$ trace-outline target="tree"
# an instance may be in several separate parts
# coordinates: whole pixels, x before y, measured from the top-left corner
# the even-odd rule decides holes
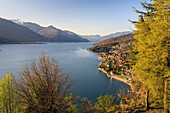
[[[17,94],[20,98],[21,102],[26,106],[24,110],[26,111],[24,112],[39,113],[45,113],[62,112],[66,112],[68,107],[67,102],[66,104],[65,98],[68,96],[69,90],[71,86],[71,81],[68,74],[64,75],[58,64],[54,58],[50,61],[49,57],[48,56],[47,57],[45,52],[41,52],[43,53],[39,56],[39,60],[37,64],[35,60],[34,60],[31,65],[26,65],[20,72],[20,77],[19,79],[15,81],[16,88],[17,90]]]
[[[114,97],[111,95],[103,95],[105,96],[101,96],[96,99],[98,100],[95,105],[95,106],[97,110],[97,113],[101,113],[114,112],[116,110],[115,103],[115,97]]]
[[[67,110],[68,110],[69,113],[80,113],[80,110],[77,104],[73,104],[76,103],[72,101],[74,101],[77,100],[73,98],[72,94],[71,94],[69,95],[65,98],[65,102],[66,101],[68,106],[69,106]]]
[[[21,112],[22,108],[21,110],[22,107],[20,103],[19,105],[19,99],[15,93],[15,87],[13,83],[14,81],[14,75],[13,77],[12,73],[6,73],[6,77],[3,77],[0,81],[0,109],[1,113],[16,113]]]
[[[170,90],[169,92],[170,88],[169,90],[168,87],[169,82],[167,81],[170,81],[170,78],[166,78],[165,80],[164,89],[164,113],[168,113],[168,109],[170,109],[170,104],[168,107],[167,102],[167,100],[170,100],[167,98],[170,98]]]
[[[79,107],[81,112],[84,113],[95,113],[96,110],[93,104],[85,97],[82,98],[78,97],[77,98],[79,102],[80,107]]]
[[[134,33],[134,37],[137,41],[135,42],[134,47],[133,49],[138,52],[136,56],[136,61],[134,66],[133,67],[133,72],[136,78],[136,80],[141,82],[145,88],[146,90],[146,109],[150,108],[149,107],[149,93],[151,94],[154,99],[154,97],[159,99],[163,98],[163,93],[165,93],[163,87],[164,89],[164,81],[165,79],[170,77],[169,72],[169,64],[170,60],[169,53],[169,47],[170,37],[169,28],[170,28],[169,24],[169,20],[170,10],[169,12],[170,1],[166,0],[153,0],[152,3],[141,3],[142,5],[146,10],[146,12],[142,12],[135,9],[136,12],[140,14],[139,17],[140,17],[139,21],[133,22],[134,23],[137,30]]]

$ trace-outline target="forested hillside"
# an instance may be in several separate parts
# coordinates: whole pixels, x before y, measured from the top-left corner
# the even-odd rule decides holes
[[[115,37],[108,39],[104,40],[94,44],[94,47],[88,48],[88,50],[95,52],[107,52],[111,49],[112,49],[113,46],[120,44],[129,44],[127,43],[131,44],[135,39],[133,38],[133,34],[126,34],[128,35],[124,35],[116,37]]]

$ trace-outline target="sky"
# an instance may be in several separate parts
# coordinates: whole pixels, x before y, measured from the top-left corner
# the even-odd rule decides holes
[[[103,35],[107,35],[111,33],[126,31],[128,31],[132,29],[135,29],[133,24],[131,24],[127,19],[136,20],[138,19],[138,15],[134,12],[132,7],[134,7],[140,10],[144,9],[141,7],[140,2],[145,0],[0,0],[0,16],[1,18],[10,19],[20,19],[26,22],[31,22],[39,24],[39,25],[47,27],[47,26],[52,25],[56,27],[57,28],[64,30],[69,30],[78,34],[83,35],[97,35],[95,34]],[[146,0],[144,1],[148,1],[150,0]]]

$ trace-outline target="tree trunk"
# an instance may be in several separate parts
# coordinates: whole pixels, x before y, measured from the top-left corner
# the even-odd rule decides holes
[[[146,106],[145,109],[148,110],[149,108],[149,90],[147,90],[146,93],[146,99],[145,97],[146,101],[145,99]]]
[[[167,106],[167,80],[165,80],[164,93],[164,113],[168,113]]]

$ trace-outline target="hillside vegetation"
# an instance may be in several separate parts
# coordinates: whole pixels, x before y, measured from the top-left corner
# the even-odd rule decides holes
[[[127,44],[132,42],[136,39],[133,38],[133,34],[132,33],[130,34],[120,36],[116,37],[115,37],[108,39],[104,40],[94,44],[94,47],[88,48],[88,50],[95,52],[107,52],[111,49],[113,48],[111,47],[119,44]]]

